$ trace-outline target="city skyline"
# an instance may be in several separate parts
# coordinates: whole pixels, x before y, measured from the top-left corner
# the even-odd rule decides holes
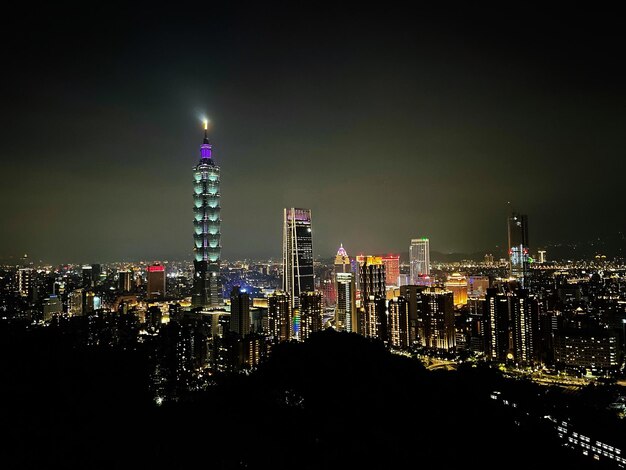
[[[122,19],[108,22],[113,12],[104,10],[85,26],[62,18],[59,12],[30,12],[28,34],[12,39],[7,70],[9,83],[0,150],[5,169],[1,211],[6,222],[0,237],[0,259],[26,254],[52,262],[88,262],[94,260],[187,258],[189,207],[187,193],[189,156],[194,154],[199,117],[212,118],[211,138],[216,144],[224,177],[223,237],[231,241],[224,249],[224,258],[280,257],[280,220],[282,207],[309,207],[316,215],[315,252],[332,256],[340,240],[353,252],[404,253],[408,239],[423,236],[432,239],[432,251],[471,253],[506,248],[506,218],[512,210],[530,215],[533,246],[606,240],[601,250],[615,253],[624,243],[624,222],[618,216],[623,121],[623,75],[613,60],[624,41],[617,28],[605,27],[599,35],[578,34],[611,18],[575,14],[562,17],[519,12],[497,24],[481,19],[478,10],[456,17],[426,12],[415,22],[391,10],[373,18],[340,11],[335,18],[271,19],[253,8],[243,13],[226,7],[212,11],[211,28],[202,28],[204,20],[181,20],[172,24],[169,38],[149,35],[148,28]],[[44,42],[46,54],[35,64],[29,57]],[[160,18],[151,18],[150,31],[166,25]],[[132,19],[146,12],[129,12]],[[305,167],[307,178],[296,177]],[[376,224],[366,220],[377,213]]]

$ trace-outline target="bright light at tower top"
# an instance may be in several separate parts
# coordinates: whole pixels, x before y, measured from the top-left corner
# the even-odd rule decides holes
[[[203,117],[202,122],[203,120],[204,130],[208,130],[209,119],[208,118],[204,118]]]

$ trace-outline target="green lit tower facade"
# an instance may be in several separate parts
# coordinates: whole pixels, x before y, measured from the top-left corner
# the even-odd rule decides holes
[[[220,231],[220,169],[212,158],[212,148],[207,135],[207,124],[205,121],[205,133],[203,143],[201,147],[201,157],[199,163],[193,168],[194,176],[194,276],[192,299],[192,306],[205,308],[218,306],[222,304],[222,291],[220,275],[221,248]]]

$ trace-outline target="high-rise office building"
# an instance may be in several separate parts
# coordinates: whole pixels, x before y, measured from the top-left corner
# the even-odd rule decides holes
[[[234,286],[230,295],[231,306],[230,325],[230,331],[239,335],[244,336],[249,335],[251,326],[250,321],[250,298],[245,289],[242,289],[238,286]]]
[[[85,265],[83,266],[82,267],[82,287],[86,288],[90,288],[94,286],[93,271],[92,266],[90,265]]]
[[[162,298],[165,296],[166,288],[165,267],[159,263],[155,263],[147,268],[147,298],[150,299]]]
[[[207,122],[205,122],[205,130],[203,143],[200,150],[200,162],[193,168],[194,178],[194,276],[193,282],[192,307],[216,307],[222,303],[222,290],[220,274],[221,252],[221,245],[220,190],[220,169],[212,158],[212,146],[209,142],[207,131]]]
[[[384,341],[388,341],[386,311],[386,299],[385,266],[381,256],[372,256],[358,255],[357,260],[359,267],[361,309],[358,333],[370,337],[378,338]]]
[[[356,292],[355,277],[350,259],[342,244],[341,244],[334,261],[336,299],[335,314],[335,327],[340,331],[356,332],[358,323],[358,314],[356,308]]]
[[[340,272],[335,274],[337,297],[337,301],[335,311],[335,323],[337,330],[341,331],[354,332],[358,332],[358,312],[356,306],[356,289],[354,275],[352,272]]]
[[[132,287],[132,272],[128,270],[119,270],[118,273],[118,290],[122,292],[130,292]]]
[[[268,296],[268,327],[271,338],[276,342],[288,341],[291,337],[292,328],[291,313],[291,304],[288,293],[276,291]]]
[[[359,265],[359,284],[363,301],[367,301],[372,296],[378,295],[385,299],[386,285],[385,265],[381,256],[372,256],[360,255],[356,257]]]
[[[522,288],[526,288],[528,283],[529,265],[528,224],[526,215],[514,213],[508,219],[508,240],[509,248],[510,276],[518,281]]]
[[[414,345],[418,340],[419,333],[418,328],[419,319],[423,308],[422,306],[423,302],[422,292],[427,288],[425,286],[411,285],[400,286],[400,296],[404,298],[408,305],[408,315],[409,327],[408,325],[409,344]]]
[[[430,273],[430,257],[429,238],[420,238],[418,239],[412,239],[409,249],[411,284],[416,285],[420,283],[420,276],[428,276]]]
[[[310,209],[284,208],[283,237],[283,290],[290,295],[292,309],[299,308],[300,293],[314,291],[313,254],[311,226],[311,213]]]
[[[300,316],[300,332],[299,339],[303,341],[309,338],[311,334],[321,330],[322,328],[322,297],[320,292],[310,291],[308,292],[301,292],[300,297],[300,304],[299,308]]]
[[[94,286],[98,285],[101,281],[103,276],[103,272],[101,264],[93,264],[91,265],[92,271],[92,278],[93,284]]]
[[[390,254],[382,257],[383,262],[385,266],[386,283],[386,287],[399,286],[399,281],[398,279],[400,274],[399,263],[400,255],[394,255]]]

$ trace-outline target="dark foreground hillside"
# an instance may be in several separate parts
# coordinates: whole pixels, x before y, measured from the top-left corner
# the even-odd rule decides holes
[[[491,400],[488,392],[504,384],[491,371],[471,368],[460,372],[428,372],[414,360],[388,353],[381,345],[356,335],[325,331],[305,342],[280,345],[266,364],[253,374],[220,378],[208,392],[199,392],[177,402],[154,407],[146,390],[147,374],[141,354],[95,350],[79,351],[45,336],[4,343],[1,347],[2,396],[0,421],[3,429],[2,460],[3,468],[48,467],[58,464],[63,468],[218,468],[309,469],[332,468],[458,468],[593,468],[591,459],[581,459],[564,451],[547,428],[514,416]],[[522,393],[534,394],[532,387]]]

